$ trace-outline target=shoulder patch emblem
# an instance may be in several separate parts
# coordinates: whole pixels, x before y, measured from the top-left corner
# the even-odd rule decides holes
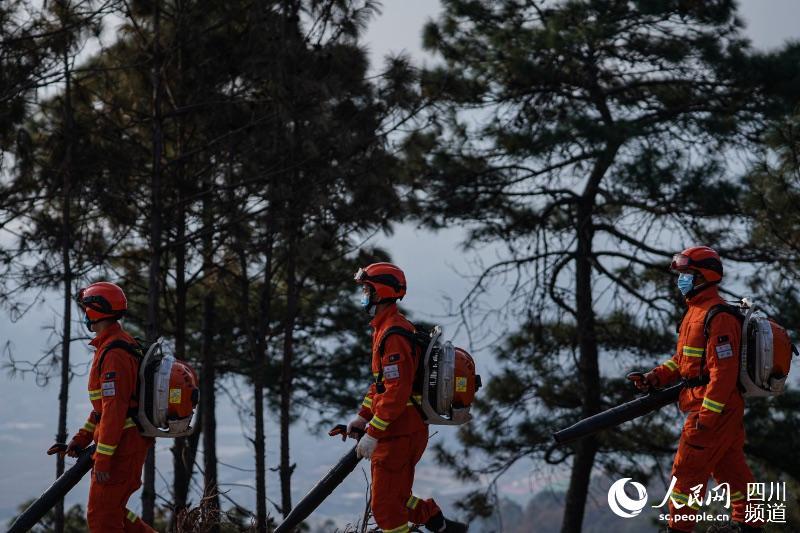
[[[104,379],[109,380],[114,379],[116,375],[116,372],[108,372],[104,374]]]
[[[388,356],[388,361],[389,363],[396,362],[400,360],[400,355],[399,353],[395,353]]]
[[[385,367],[384,370],[384,379],[388,381],[397,379],[400,377],[400,373],[399,368],[397,364],[393,364]]]
[[[718,359],[722,359],[732,357],[733,353],[732,346],[728,343],[723,344],[718,344],[715,348],[716,353]]]
[[[729,341],[729,339],[728,335],[724,335],[722,336],[718,336],[717,341],[719,343],[725,343]]]

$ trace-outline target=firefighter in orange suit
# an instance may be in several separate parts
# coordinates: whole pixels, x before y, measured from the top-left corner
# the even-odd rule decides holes
[[[412,494],[415,466],[425,452],[428,436],[428,428],[414,402],[420,391],[413,390],[419,357],[408,338],[399,334],[387,333],[390,328],[399,327],[413,333],[415,327],[399,312],[396,302],[406,294],[406,280],[402,270],[391,263],[376,263],[359,270],[354,279],[363,286],[361,305],[372,318],[370,324],[373,329],[371,367],[375,380],[364,399],[358,415],[348,424],[347,433],[353,436],[366,429],[357,446],[358,456],[371,460],[371,506],[376,523],[384,533],[405,533],[409,531],[409,522],[425,525],[429,531],[458,533],[467,531],[466,525],[444,518],[440,509],[432,499],[422,499]]]
[[[91,533],[130,532],[155,532],[126,506],[128,499],[141,485],[141,472],[148,451],[154,439],[141,436],[131,416],[136,405],[135,400],[138,369],[138,360],[124,348],[106,348],[115,340],[135,345],[135,340],[123,330],[118,321],[127,311],[127,300],[121,288],[110,282],[97,282],[79,291],[78,303],[84,313],[85,325],[96,334],[90,344],[96,349],[89,376],[88,391],[93,410],[83,427],[76,433],[64,453],[74,457],[94,440],[97,444],[94,460],[87,510],[88,527]],[[47,453],[59,453],[58,445],[54,445]]]
[[[740,322],[729,313],[719,313],[711,320],[707,336],[704,328],[707,312],[714,306],[725,303],[716,288],[723,277],[723,267],[718,253],[707,246],[690,247],[672,258],[671,270],[679,274],[678,286],[689,307],[681,323],[676,353],[672,358],[643,376],[635,373],[629,376],[641,390],[652,386],[663,387],[681,378],[707,377],[707,385],[682,390],[679,400],[680,410],[688,414],[684,424],[673,466],[672,474],[677,481],[671,494],[669,532],[691,532],[695,522],[679,518],[696,513],[701,507],[694,496],[697,485],[702,485],[700,500],[705,503],[706,480],[712,475],[718,484],[729,483],[734,520],[743,532],[762,531],[752,524],[746,523],[747,484],[753,482],[753,476],[746,462],[743,449],[745,438],[743,422],[744,400],[737,387],[739,368]]]

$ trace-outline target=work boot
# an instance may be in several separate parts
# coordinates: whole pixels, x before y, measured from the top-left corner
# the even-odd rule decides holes
[[[467,533],[467,525],[462,523],[453,521],[445,518],[440,511],[426,522],[425,527],[430,531],[436,533]]]

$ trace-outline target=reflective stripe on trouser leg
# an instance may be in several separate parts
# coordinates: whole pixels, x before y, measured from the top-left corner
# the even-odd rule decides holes
[[[408,533],[409,529],[408,524],[404,524],[400,526],[395,528],[387,529],[382,529],[383,533]]]

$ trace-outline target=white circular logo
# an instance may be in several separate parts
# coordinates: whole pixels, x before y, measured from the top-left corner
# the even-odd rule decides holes
[[[626,484],[632,478],[624,478],[615,482],[610,488],[608,492],[608,503],[612,511],[618,516],[624,518],[631,518],[637,516],[647,504],[647,492],[644,486],[640,483],[631,481],[631,484],[638,493],[637,498],[631,498],[626,494],[624,489]]]

